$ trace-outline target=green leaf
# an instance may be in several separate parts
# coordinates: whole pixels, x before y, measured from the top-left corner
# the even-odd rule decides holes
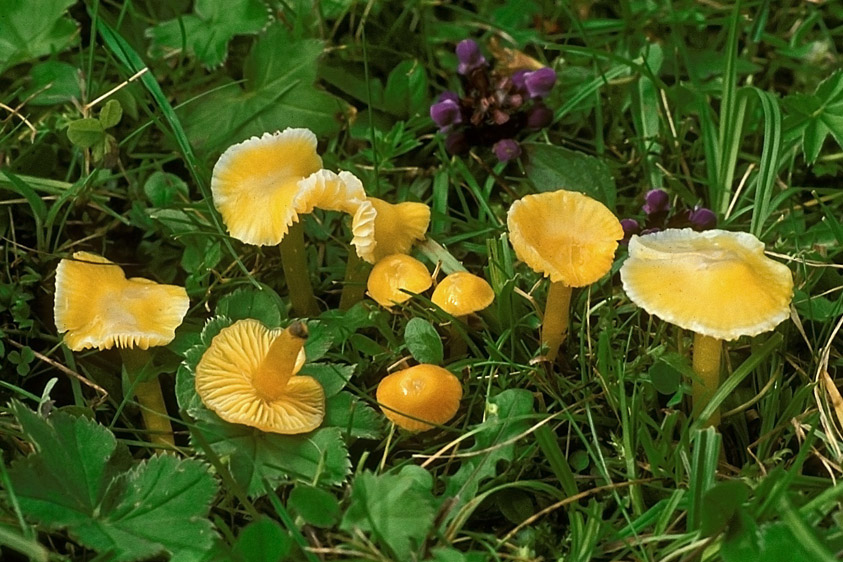
[[[411,319],[406,325],[404,335],[405,342],[408,349],[416,360],[421,363],[429,363],[438,365],[442,363],[444,358],[443,345],[440,337],[438,333],[431,323],[421,318],[416,317]]]
[[[284,559],[290,552],[292,545],[292,540],[287,532],[276,522],[266,517],[262,517],[244,527],[240,532],[232,549],[234,562],[277,562]]]
[[[0,73],[17,64],[62,51],[71,45],[77,37],[78,25],[70,18],[65,16],[67,10],[76,0],[7,0],[3,4],[0,22]]]
[[[739,481],[728,481],[717,484],[703,494],[700,522],[700,532],[703,537],[713,536],[721,531],[729,522],[741,506],[748,500],[749,490],[745,484]]]
[[[103,142],[105,138],[105,132],[100,120],[93,118],[84,118],[73,121],[68,125],[67,134],[69,140],[75,145],[82,148],[89,148],[100,142]]]
[[[418,550],[432,526],[434,517],[434,499],[431,492],[432,479],[427,471],[414,465],[404,467],[398,474],[382,474],[377,476],[368,471],[361,472],[353,482],[349,505],[340,525],[342,530],[353,533],[356,528],[368,534],[380,544],[390,547],[396,560],[413,560],[412,553]]]
[[[671,395],[678,390],[681,380],[681,373],[675,368],[663,360],[659,359],[652,365],[648,371],[651,381],[656,390],[662,394]]]
[[[615,182],[606,164],[599,159],[589,155],[557,146],[530,143],[525,145],[529,159],[526,166],[527,175],[539,192],[555,191],[561,189],[581,192],[603,203],[613,211],[615,207],[616,195]]]
[[[782,102],[790,114],[786,122],[786,129],[783,133],[785,138],[801,138],[803,152],[808,163],[812,164],[817,160],[827,136],[831,134],[841,148],[843,145],[843,72],[837,71],[819,84],[813,95],[799,94],[788,95]]]
[[[36,92],[41,92],[28,100],[28,105],[47,105],[67,103],[73,100],[81,100],[82,95],[80,86],[81,74],[77,68],[69,64],[56,61],[50,60],[34,65],[30,71],[31,86],[21,98],[25,99]]]
[[[152,205],[156,207],[167,207],[176,201],[180,196],[186,199],[189,197],[189,190],[187,184],[177,175],[161,171],[155,171],[147,179],[143,187],[144,192]]]
[[[780,522],[757,526],[749,515],[741,513],[739,520],[721,546],[720,553],[724,562],[745,562],[749,561],[782,562],[804,561],[817,562],[831,562],[835,557],[822,558],[807,550],[803,542],[798,539],[786,523]]]
[[[334,526],[339,519],[340,507],[337,498],[331,493],[325,490],[305,484],[299,484],[292,489],[288,501],[288,507],[308,523],[315,526],[328,528]]]
[[[283,303],[278,295],[270,287],[265,287],[259,290],[250,287],[237,290],[221,298],[216,308],[216,314],[228,317],[232,320],[249,319],[257,319],[270,329],[280,327],[282,317]]]
[[[428,82],[424,66],[418,61],[405,60],[398,64],[389,74],[383,96],[384,105],[386,110],[399,117],[408,117],[427,111],[428,101],[427,96]]]
[[[257,39],[245,63],[244,73],[245,89],[232,83],[187,105],[180,111],[186,126],[186,131],[193,145],[208,154],[221,150],[234,142],[269,131],[280,130],[289,127],[308,127],[318,135],[332,134],[339,130],[340,122],[336,116],[345,112],[347,106],[342,100],[312,86],[316,80],[317,62],[324,49],[324,42],[314,39],[293,39],[281,25],[273,25]]]
[[[384,424],[384,417],[369,406],[358,399],[349,392],[342,392],[326,400],[326,415],[323,423],[323,427],[335,427],[354,437],[370,439],[377,439],[382,436]]]
[[[103,128],[107,129],[116,126],[122,118],[123,111],[119,102],[114,99],[110,99],[103,107],[100,111],[99,120]]]
[[[302,369],[300,374],[311,376],[317,380],[323,387],[327,399],[338,394],[346,385],[353,375],[355,367],[354,365],[349,365],[313,363],[308,363]],[[306,359],[310,360],[309,355]]]
[[[269,22],[269,13],[265,4],[259,0],[196,0],[194,9],[195,15],[188,15],[161,23],[147,30],[146,35],[151,41],[149,52],[152,57],[163,57],[181,52],[183,48],[196,57],[209,69],[218,66],[226,60],[228,43],[234,36],[258,33]]]

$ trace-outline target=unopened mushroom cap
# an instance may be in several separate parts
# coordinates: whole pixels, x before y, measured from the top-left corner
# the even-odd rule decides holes
[[[452,419],[458,410],[462,394],[462,388],[458,378],[444,368],[430,364],[422,364],[390,374],[382,379],[377,388],[376,397],[385,416],[401,428],[411,431],[425,431],[433,428],[433,424],[441,425]]]
[[[356,248],[358,256],[370,263],[376,263],[388,255],[409,252],[414,242],[424,238],[430,222],[430,208],[423,203],[407,202],[392,204],[377,198],[370,197],[359,206],[352,221],[353,244]]]
[[[744,335],[751,336],[771,330],[788,317],[793,288],[792,274],[786,266],[764,256],[764,244],[751,234],[718,230],[699,232],[687,228],[666,230],[642,236],[633,236],[629,244],[629,256],[620,271],[624,289],[631,300],[651,314],[687,330],[723,340],[733,340]]]
[[[113,347],[146,349],[155,346],[166,345],[174,339],[176,329],[181,323],[189,307],[189,299],[184,288],[172,285],[160,284],[147,279],[137,278],[127,279],[119,266],[100,256],[85,252],[75,252],[72,259],[62,259],[57,267],[54,312],[56,326],[59,332],[64,333],[64,341],[71,350],[78,351],[88,348],[109,349]]]
[[[282,132],[266,133],[260,137],[255,137],[229,147],[221,156],[214,167],[211,183],[213,199],[232,237],[249,244],[258,245],[277,245],[287,233],[289,226],[299,220],[293,204],[298,188],[298,183],[322,167],[322,162],[316,151],[317,141],[315,136],[310,130],[301,128],[288,128]]]
[[[431,301],[449,314],[456,317],[463,316],[485,309],[493,302],[495,296],[492,287],[483,278],[467,272],[455,272],[445,277],[437,286],[432,294]]]
[[[512,245],[518,258],[535,271],[549,277],[552,282],[561,282],[570,287],[579,287],[591,284],[606,274],[610,269],[618,243],[624,236],[621,224],[611,211],[601,203],[578,192],[561,190],[525,196],[511,205],[507,220]]]
[[[367,283],[368,293],[379,305],[389,308],[395,304],[402,303],[409,299],[411,295],[405,292],[420,293],[428,289],[432,284],[432,278],[425,265],[418,260],[406,254],[395,254],[386,257],[377,262],[370,272]]]
[[[298,185],[298,191],[293,204],[295,211],[299,214],[305,214],[312,213],[315,208],[332,211],[339,211],[354,215],[361,203],[367,198],[361,181],[353,174],[344,170],[338,174],[328,170],[322,169],[301,180]]]
[[[313,377],[296,375],[303,363],[301,353],[303,340],[285,350],[289,356],[287,361],[267,361],[274,343],[285,335],[285,330],[270,330],[256,320],[245,318],[222,330],[213,339],[194,370],[196,391],[206,406],[227,422],[248,425],[269,433],[294,434],[309,432],[321,425],[325,412],[325,397],[323,387]],[[260,377],[261,369],[279,367],[277,388],[268,388],[273,380]],[[294,341],[296,336],[288,331],[286,337]]]

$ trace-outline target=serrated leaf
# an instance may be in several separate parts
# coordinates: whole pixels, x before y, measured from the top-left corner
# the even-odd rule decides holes
[[[107,129],[116,126],[122,118],[123,111],[119,102],[114,99],[110,99],[103,107],[100,111],[99,120],[103,128]]]
[[[330,398],[336,395],[343,389],[354,374],[355,366],[351,365],[312,363],[308,363],[302,369],[300,374],[310,376],[314,378],[322,385],[326,398]],[[309,355],[306,359],[310,360]]]
[[[233,547],[234,560],[238,562],[278,562],[288,555],[292,546],[292,540],[287,532],[276,522],[266,517],[262,517],[249,524],[241,530]]]
[[[216,308],[216,314],[225,316],[235,321],[250,318],[258,320],[271,329],[279,327],[281,323],[283,302],[277,294],[268,287],[264,287],[260,290],[252,288],[239,289],[221,298]]]
[[[77,36],[78,27],[75,21],[66,16],[67,8],[74,4],[76,0],[11,0],[3,3],[0,21],[0,73],[17,64],[62,51],[73,43]]]
[[[196,0],[193,14],[160,23],[154,27],[147,29],[146,36],[152,40],[149,51],[152,57],[162,57],[180,52],[184,46],[189,53],[195,55],[208,69],[218,66],[226,60],[228,42],[235,36],[258,33],[270,20],[266,5],[259,0]]]
[[[102,125],[98,119],[92,118],[84,118],[73,121],[68,125],[67,134],[69,140],[75,145],[82,148],[88,148],[92,147],[98,143],[103,142],[105,138],[105,132]]]
[[[372,439],[378,439],[383,435],[384,417],[369,406],[348,392],[341,392],[326,401],[326,415],[322,426],[329,427],[335,427],[354,437]]]
[[[610,209],[614,210],[616,198],[616,189],[614,180],[606,164],[597,158],[583,153],[552,145],[530,143],[524,145],[529,158],[526,167],[527,176],[539,192],[555,191],[561,189],[581,192],[605,204]]]
[[[309,524],[319,527],[332,527],[339,520],[340,508],[337,498],[331,492],[306,484],[299,484],[294,487],[289,496],[287,507],[300,516]]]
[[[427,321],[421,318],[416,317],[411,319],[406,325],[404,333],[405,344],[410,352],[417,361],[421,363],[429,363],[438,365],[442,363],[444,358],[443,345],[440,336],[434,327]]]
[[[806,160],[809,164],[813,164],[818,158],[825,140],[830,133],[841,148],[843,145],[843,78],[843,72],[837,71],[819,84],[813,95],[799,94],[790,95],[784,98],[784,105],[793,116],[786,121],[788,128],[782,133],[785,138],[801,135],[803,152]]]

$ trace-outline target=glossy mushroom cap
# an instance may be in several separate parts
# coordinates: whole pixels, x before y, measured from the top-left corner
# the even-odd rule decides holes
[[[401,428],[416,432],[425,431],[433,428],[434,424],[441,425],[452,419],[458,410],[462,394],[462,388],[458,379],[444,368],[429,364],[422,364],[391,374],[382,379],[377,388],[376,397],[385,416]]]
[[[377,262],[370,273],[367,282],[368,294],[379,304],[387,308],[404,302],[409,299],[411,295],[404,291],[411,293],[420,293],[428,289],[432,284],[432,278],[425,265],[418,260],[406,254],[395,254],[386,257]]]
[[[195,369],[195,385],[198,394],[206,406],[227,422],[248,425],[266,432],[285,434],[305,433],[317,428],[322,423],[325,412],[325,396],[322,386],[313,377],[296,375],[304,363],[303,347],[307,332],[303,324],[297,322],[285,330],[270,330],[256,320],[248,319],[235,322],[214,337]]]
[[[373,264],[392,254],[407,253],[415,242],[424,238],[430,222],[430,209],[426,204],[411,202],[392,204],[377,198],[370,197],[359,206],[353,218],[352,225],[353,238],[351,243],[356,247],[357,254],[364,260]]]
[[[457,272],[448,275],[439,283],[432,294],[431,301],[449,314],[456,317],[464,316],[487,308],[494,300],[494,292],[488,282],[476,275],[466,272]]]
[[[581,193],[561,190],[525,196],[511,205],[507,219],[511,243],[518,258],[535,271],[549,277],[552,282],[561,282],[570,287],[582,287],[595,282],[607,273],[611,267],[618,243],[623,237],[623,228],[612,212],[601,203]]]
[[[254,137],[230,147],[222,154],[214,167],[211,183],[213,199],[232,237],[249,244],[258,245],[277,245],[287,233],[288,229],[298,218],[293,203],[298,191],[298,183],[322,168],[322,162],[316,151],[317,139],[310,130],[289,128],[282,132],[266,133],[260,137]]]
[[[788,317],[793,288],[792,274],[786,266],[764,256],[764,244],[751,234],[718,230],[699,232],[687,228],[666,230],[642,236],[633,236],[629,244],[629,256],[620,271],[624,289],[631,300],[646,311],[682,328],[721,340],[734,340],[743,335],[752,336],[772,329]]]
[[[100,256],[85,252],[75,252],[72,259],[62,259],[57,267],[54,312],[56,327],[64,336],[65,343],[73,352],[88,348],[109,349],[113,347],[147,349],[154,346],[166,345],[174,339],[176,329],[181,323],[189,307],[189,298],[184,288],[172,285],[159,284],[144,278],[127,278],[119,266]]]

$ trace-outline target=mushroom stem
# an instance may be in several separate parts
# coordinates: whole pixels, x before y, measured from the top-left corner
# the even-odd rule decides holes
[[[347,310],[362,300],[365,294],[366,287],[366,283],[371,267],[368,263],[358,256],[355,247],[349,245],[349,250],[343,287],[340,300],[340,310]]]
[[[572,288],[561,282],[551,282],[548,292],[541,334],[543,344],[547,346],[546,359],[552,363],[556,359],[559,348],[566,338],[569,324],[569,311]]]
[[[135,396],[141,408],[141,412],[144,425],[149,433],[149,438],[152,444],[175,447],[172,427],[168,415],[160,383],[157,377],[149,380],[142,380],[144,368],[151,362],[151,356],[147,350],[123,348],[120,351],[129,384],[134,390]]]
[[[272,343],[266,356],[252,377],[252,384],[259,395],[270,401],[276,400],[283,395],[286,386],[295,371],[295,366],[308,334],[306,326],[300,322],[295,322],[282,332]]]
[[[451,359],[467,354],[467,341],[462,337],[462,332],[457,326],[458,322],[467,328],[468,315],[465,316],[459,316],[455,317],[455,321],[448,326],[448,333],[450,342],[449,345],[449,353]]]
[[[693,411],[699,413],[709,402],[719,385],[720,379],[720,365],[722,340],[695,332],[693,352],[693,368],[697,375],[697,379],[692,382],[692,393]],[[718,426],[720,421],[720,412],[718,408],[706,422],[706,425]]]
[[[304,243],[304,228],[302,223],[298,222],[290,226],[288,231],[279,245],[283,268],[293,312],[300,317],[314,316],[318,314],[318,309],[310,279]]]

